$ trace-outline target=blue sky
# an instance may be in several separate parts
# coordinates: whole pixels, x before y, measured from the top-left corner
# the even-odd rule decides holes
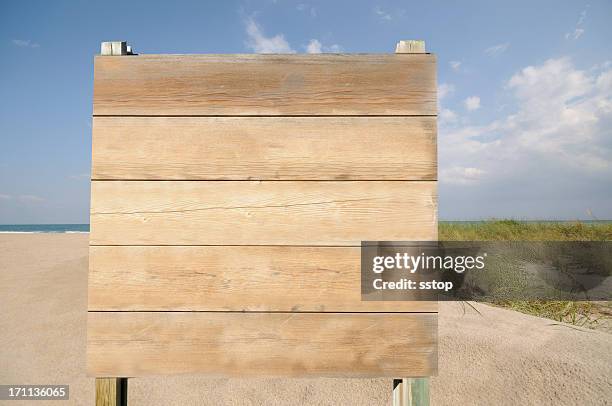
[[[455,2],[425,1],[179,1],[159,3],[151,1],[4,1],[0,3],[0,184],[0,223],[88,223],[93,58],[103,40],[127,40],[140,53],[362,52],[392,52],[399,39],[425,39],[428,50],[437,54],[440,103],[439,136],[440,197],[439,210],[441,220],[453,220],[510,217],[521,219],[612,219],[612,4],[608,1],[471,1]]]

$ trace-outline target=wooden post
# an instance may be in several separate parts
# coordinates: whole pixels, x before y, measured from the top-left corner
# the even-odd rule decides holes
[[[96,378],[95,383],[96,391],[95,398],[95,406],[127,406],[127,378]],[[126,41],[101,42],[101,55],[108,56],[112,56],[133,55],[131,47],[127,45]]]
[[[402,379],[393,379],[393,406],[429,406],[429,378],[404,378]]]
[[[395,53],[402,53],[400,54],[409,53],[407,54],[414,53],[426,53],[425,42],[421,40],[402,40],[397,43]]]
[[[126,41],[113,41],[109,42],[101,42],[101,55],[111,56],[133,55],[132,47],[128,45]]]
[[[429,406],[429,382],[428,378],[403,378],[393,380],[393,406]],[[426,52],[425,42],[421,40],[401,40],[396,45],[395,54],[422,54]]]
[[[96,378],[96,406],[127,406],[127,378]]]

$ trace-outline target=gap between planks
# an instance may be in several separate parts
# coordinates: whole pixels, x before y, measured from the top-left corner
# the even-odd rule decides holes
[[[297,180],[293,179],[232,179],[200,179],[196,178],[190,179],[128,179],[115,179],[91,178],[90,181],[103,182],[115,182],[119,181],[124,182],[184,182],[189,181],[193,182],[197,181],[208,182],[286,182],[354,182],[431,182],[437,182],[438,178],[432,179],[413,179],[409,180],[403,179],[357,179],[359,180],[351,179],[301,179]]]
[[[437,117],[439,114],[403,114],[399,115],[384,114],[370,115],[364,114],[340,115],[336,114],[324,115],[321,114],[317,115],[291,115],[287,114],[267,115],[261,114],[239,115],[216,115],[194,114],[179,115],[175,114],[93,114],[92,117],[225,117],[229,118],[236,117],[234,118],[255,117],[291,117],[308,118],[331,117],[336,117],[340,118],[345,117],[365,117],[369,118],[378,117],[386,117],[390,118],[399,117]]]
[[[268,314],[266,313],[285,314],[293,314],[297,313],[304,314],[395,314],[438,314],[438,311],[425,311],[421,310],[409,311],[265,311],[249,310],[245,311],[231,310],[93,310],[89,309],[87,313],[241,313],[239,314],[249,313]],[[398,303],[402,303],[400,300]]]
[[[89,247],[296,247],[319,248],[361,248],[363,245],[314,245],[310,244],[306,245],[302,244],[291,245],[281,244],[91,244],[90,242]],[[417,240],[420,242],[437,242],[440,240]],[[405,241],[412,242],[407,240]]]

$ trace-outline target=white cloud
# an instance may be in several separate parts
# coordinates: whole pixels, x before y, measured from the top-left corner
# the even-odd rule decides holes
[[[382,8],[378,6],[374,8],[374,13],[379,17],[384,20],[388,20],[386,21],[392,20],[392,18],[391,14],[382,9]]]
[[[283,34],[278,34],[272,37],[266,37],[263,33],[261,27],[257,24],[253,18],[248,18],[246,21],[246,30],[248,37],[246,43],[247,47],[258,53],[295,53],[295,51],[291,48],[289,44],[285,39]]]
[[[580,13],[580,15],[579,19],[577,23],[578,25],[582,25],[584,22],[586,18],[587,12],[587,8],[588,10],[589,5],[587,5],[584,10]]]
[[[449,64],[454,71],[459,71],[460,67],[461,67],[462,63],[461,61],[450,61]]]
[[[305,47],[306,52],[310,54],[315,54],[327,52],[332,53],[338,53],[342,52],[342,48],[338,44],[334,44],[330,46],[324,46],[321,42],[316,39],[311,39],[309,43]]]
[[[565,38],[568,39],[573,39],[575,40],[579,38],[584,34],[585,30],[581,28],[576,28],[573,32],[567,33],[566,32]]]
[[[454,85],[445,83],[438,84],[438,104],[439,118],[440,122],[452,122],[456,121],[457,117],[456,113],[450,109],[442,107],[442,102],[454,93],[455,89]]]
[[[301,3],[296,6],[296,9],[301,12],[305,12],[309,13],[312,18],[313,16],[313,18],[317,16],[317,11],[315,7],[304,3]]]
[[[471,97],[467,97],[464,101],[465,108],[469,111],[474,111],[479,109],[480,107],[480,97],[476,96],[469,96]]]
[[[509,42],[506,43],[498,44],[490,47],[486,49],[485,50],[484,52],[489,56],[494,57],[500,55],[506,51],[509,48],[510,44]]]
[[[308,53],[312,54],[321,53],[322,51],[322,45],[318,40],[314,39],[312,39],[306,47],[307,54]]]
[[[11,200],[15,199],[18,201],[22,203],[37,203],[45,201],[45,199],[41,197],[34,195],[26,194],[15,196],[14,196],[7,194],[0,194],[0,200]]]
[[[471,211],[470,204],[478,206],[482,213],[493,212],[500,216],[495,210],[496,205],[505,207],[510,212],[518,209],[515,205],[522,205],[524,211],[534,216],[535,212],[552,214],[561,207],[580,206],[571,213],[584,213],[593,204],[610,213],[608,202],[612,201],[612,68],[608,66],[605,70],[581,70],[576,68],[569,58],[549,59],[540,65],[526,67],[510,77],[504,88],[517,103],[513,112],[483,125],[469,125],[441,121],[439,145],[440,153],[440,179],[444,194],[451,190],[456,201],[467,201],[464,211]],[[538,211],[538,200],[543,207]],[[455,210],[456,204],[448,210]],[[469,186],[469,191],[462,189]],[[452,186],[463,186],[458,189]]]
[[[612,67],[612,61],[608,60],[607,60],[600,63],[598,63],[592,66],[589,70],[589,71],[593,71],[606,70],[611,67]]]
[[[580,13],[579,18],[573,31],[568,32],[564,35],[566,39],[571,39],[576,40],[581,37],[584,33],[585,32],[584,25],[586,19],[588,6],[590,5],[587,5],[584,10]]]
[[[446,98],[454,93],[455,89],[454,85],[445,83],[442,83],[438,85],[438,100],[440,101]]]
[[[445,168],[441,170],[440,177],[444,179],[448,183],[462,185],[475,184],[481,178],[485,171],[474,167],[468,167],[454,166],[449,168]]]
[[[12,42],[15,46],[22,47],[32,48],[36,48],[40,47],[40,45],[30,40],[14,39],[13,38]]]
[[[18,196],[18,200],[25,203],[39,203],[45,201],[45,199],[39,196],[33,195],[29,195],[25,194],[27,195],[20,195]]]
[[[457,114],[453,111],[449,109],[445,108],[441,108],[440,110],[439,117],[441,123],[446,123],[455,122],[457,119]]]

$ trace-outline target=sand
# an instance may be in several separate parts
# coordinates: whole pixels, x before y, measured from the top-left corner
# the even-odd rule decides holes
[[[432,405],[603,405],[612,403],[612,334],[579,328],[480,304],[474,304],[480,313],[458,303],[443,303],[440,310],[439,376],[431,378]],[[87,234],[1,234],[0,239],[0,379],[1,384],[70,384],[70,401],[37,401],[35,405],[94,404],[94,380],[85,375],[87,256]],[[390,379],[209,379],[199,376],[132,378],[129,383],[129,405],[379,405],[390,404],[391,383]],[[16,406],[27,402],[11,401],[4,403]]]

